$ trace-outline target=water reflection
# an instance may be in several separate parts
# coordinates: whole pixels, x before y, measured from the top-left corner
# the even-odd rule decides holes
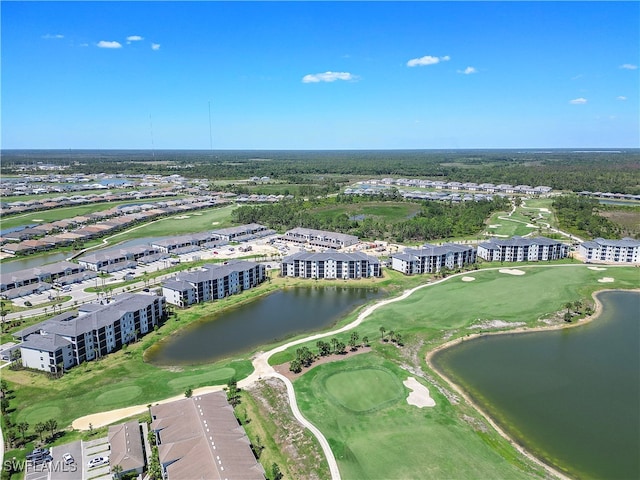
[[[146,356],[147,360],[158,365],[171,365],[207,363],[231,356],[247,352],[261,345],[275,342],[301,333],[321,330],[333,325],[341,318],[356,308],[381,295],[378,289],[369,289],[332,286],[292,288],[278,291],[249,303],[210,317],[205,317],[173,336],[149,349]]]

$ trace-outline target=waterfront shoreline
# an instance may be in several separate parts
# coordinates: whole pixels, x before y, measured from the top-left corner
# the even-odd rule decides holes
[[[464,389],[452,380],[432,362],[433,356],[437,353],[471,340],[494,335],[507,335],[525,333],[554,331],[587,325],[601,316],[603,309],[602,301],[597,297],[602,293],[619,291],[640,293],[640,288],[634,289],[604,289],[593,292],[591,296],[595,304],[594,312],[576,323],[571,323],[532,327],[520,327],[510,330],[476,333],[457,338],[437,346],[426,354],[425,360],[429,368],[441,378],[491,425],[498,434],[506,440],[521,454],[551,474],[563,480],[568,480],[572,478],[530,452],[514,438],[510,435],[486,412],[471,397]]]

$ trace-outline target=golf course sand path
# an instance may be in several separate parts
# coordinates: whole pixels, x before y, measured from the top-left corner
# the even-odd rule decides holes
[[[405,291],[399,296],[377,302],[365,308],[358,315],[354,321],[336,330],[313,335],[286,343],[266,352],[260,352],[253,357],[252,362],[254,369],[253,373],[238,382],[238,388],[244,388],[265,377],[273,377],[278,378],[284,382],[287,388],[292,413],[299,422],[308,428],[317,438],[322,448],[328,463],[332,480],[337,480],[341,478],[337,463],[328,442],[322,433],[303,416],[298,408],[293,385],[287,378],[277,372],[269,363],[269,359],[272,355],[285,351],[293,346],[313,341],[351,330],[361,324],[365,319],[379,308],[392,303],[404,300],[418,290],[442,283],[456,277],[463,276],[461,272],[433,282],[423,284]],[[139,405],[85,416],[75,420],[72,424],[74,429],[88,430],[90,424],[94,427],[107,425],[131,416],[140,414],[147,411],[148,405]],[[559,478],[568,478],[542,462],[517,444],[501,430],[493,420],[484,415],[497,432],[513,444],[516,449],[552,474]],[[194,389],[193,394],[199,395],[224,389],[224,385],[216,385]],[[499,272],[514,275],[524,275],[524,271],[516,269],[499,269]],[[174,397],[155,402],[149,404],[165,403],[184,398],[183,394]],[[593,316],[596,317],[601,309],[598,299],[594,297],[596,301],[596,311]],[[575,268],[575,265],[558,265],[553,268]],[[497,270],[497,268],[489,268],[484,271]],[[452,385],[455,390],[459,391],[458,387]],[[426,388],[413,379],[421,387]],[[537,268],[536,265],[528,268]],[[482,411],[476,406],[477,411]]]

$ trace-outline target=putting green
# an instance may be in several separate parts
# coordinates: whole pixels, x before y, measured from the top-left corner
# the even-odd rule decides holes
[[[98,405],[106,406],[134,400],[142,393],[142,389],[138,386],[132,385],[130,386],[122,387],[105,392],[97,396],[94,401]]]
[[[185,388],[190,387],[195,388],[199,386],[212,385],[218,384],[226,381],[232,378],[236,373],[235,369],[229,367],[219,369],[203,373],[192,375],[182,375],[177,378],[172,379],[167,383],[173,388]]]
[[[383,368],[361,368],[336,372],[324,377],[322,383],[330,399],[344,408],[357,413],[374,411],[389,406],[405,397],[404,387],[393,373]]]
[[[58,419],[61,413],[61,409],[56,406],[44,406],[38,408],[38,407],[31,409],[27,408],[22,411],[18,416],[18,421],[22,422],[23,421],[27,422],[30,425],[34,425],[40,422],[44,422],[50,419]]]

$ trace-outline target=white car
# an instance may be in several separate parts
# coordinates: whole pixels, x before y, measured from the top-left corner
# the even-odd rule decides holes
[[[95,467],[104,465],[108,464],[110,458],[106,457],[96,457],[88,462],[88,468],[90,469]]]
[[[65,453],[62,458],[66,464],[73,464],[75,461],[73,457],[70,453]]]

